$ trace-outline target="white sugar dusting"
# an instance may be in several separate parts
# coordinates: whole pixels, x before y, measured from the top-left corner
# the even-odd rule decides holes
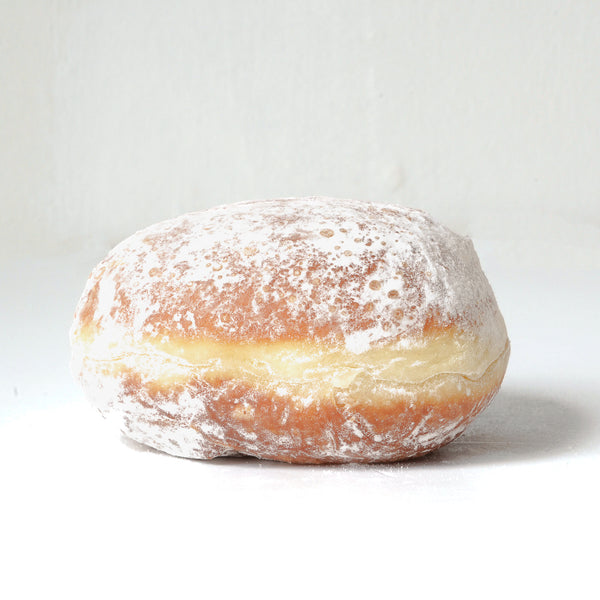
[[[260,457],[281,456],[305,447],[304,454],[288,456],[301,462],[385,461],[417,455],[454,439],[489,401],[497,389],[482,394],[477,384],[453,372],[445,379],[455,392],[473,397],[474,407],[470,416],[450,416],[439,422],[420,412],[409,425],[401,413],[385,432],[364,417],[356,400],[364,389],[395,400],[408,411],[415,410],[421,394],[412,383],[380,380],[375,372],[343,367],[331,375],[329,396],[307,376],[302,382],[275,378],[258,390],[242,378],[211,384],[221,365],[217,355],[196,366],[156,348],[175,339],[244,343],[295,340],[323,343],[331,351],[344,350],[358,356],[387,343],[396,349],[420,346],[428,326],[457,328],[477,338],[483,354],[508,360],[508,343],[503,320],[470,240],[450,231],[419,210],[347,200],[313,197],[241,203],[188,214],[144,229],[117,245],[92,273],[77,308],[71,334],[73,348],[72,369],[94,404],[130,438],[174,455],[207,459],[241,452]],[[279,411],[282,430],[256,429],[265,394],[275,402],[269,410]],[[332,402],[345,420],[339,429],[320,416]],[[321,431],[308,433],[299,427],[309,410],[320,421]],[[431,383],[430,396],[436,398],[438,384]],[[249,377],[241,364],[239,373]]]
[[[230,341],[277,340],[287,336],[342,345],[358,355],[379,343],[397,341],[406,345],[420,337],[429,319],[434,318],[441,327],[453,323],[471,330],[475,329],[501,349],[505,333],[491,289],[483,273],[470,240],[458,236],[419,210],[347,200],[316,197],[241,203],[188,214],[138,232],[117,246],[93,273],[78,308],[78,316],[93,304],[93,323],[107,334],[124,326],[137,340],[149,332],[173,333],[190,338]]]

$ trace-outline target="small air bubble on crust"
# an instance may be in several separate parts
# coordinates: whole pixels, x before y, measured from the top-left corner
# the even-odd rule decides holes
[[[276,340],[291,326],[336,341],[340,335],[352,341],[353,334],[361,335],[365,348],[390,334],[412,340],[418,336],[434,309],[439,322],[464,321],[484,311],[483,322],[491,331],[495,325],[496,308],[485,281],[480,278],[475,254],[464,240],[423,217],[414,217],[416,225],[411,224],[413,210],[347,201],[311,198],[270,201],[213,209],[156,225],[124,242],[98,271],[106,301],[93,311],[104,333],[130,325],[141,330],[151,314],[154,325],[165,330],[176,325],[165,320],[177,308],[194,306],[195,335],[203,335],[204,329],[216,337],[263,336]],[[122,308],[114,306],[115,284],[124,291]],[[335,321],[335,328],[321,327],[329,319]],[[240,298],[244,307],[234,311]],[[103,270],[112,269],[112,280]],[[342,318],[341,309],[346,309],[347,318]],[[223,240],[223,231],[231,233]],[[387,323],[384,335],[381,325]]]

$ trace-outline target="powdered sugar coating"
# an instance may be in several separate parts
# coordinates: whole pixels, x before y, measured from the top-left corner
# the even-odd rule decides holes
[[[479,381],[471,381],[458,374],[440,374],[420,384],[372,380],[344,389],[334,389],[328,397],[319,397],[309,404],[297,401],[297,397],[312,393],[310,380],[297,387],[291,383],[275,386],[267,382],[260,388],[249,386],[241,380],[211,381],[190,365],[172,365],[182,375],[176,384],[155,386],[155,369],[132,354],[117,362],[89,360],[76,352],[73,357],[73,367],[93,404],[129,438],[175,456],[205,459],[238,454],[299,463],[387,462],[419,456],[448,443],[460,435],[477,414],[487,406],[497,391],[505,369],[509,351],[507,347]],[[393,398],[393,403],[370,403],[369,395],[380,399]],[[158,355],[148,359],[161,361]]]
[[[455,234],[416,209],[318,197],[241,203],[186,215],[145,228],[118,245],[92,272],[77,308],[71,332],[73,370],[93,404],[128,437],[168,453],[201,459],[240,453],[292,462],[371,462],[396,460],[426,453],[454,439],[496,394],[506,368],[510,348],[504,323],[471,242]]]
[[[238,342],[290,340],[316,340],[340,346],[358,354],[378,344],[394,342],[406,345],[419,342],[427,328],[442,329],[452,326],[479,334],[493,345],[497,356],[507,337],[491,288],[485,278],[471,242],[440,225],[420,210],[348,200],[315,197],[239,203],[189,214],[145,228],[118,245],[93,272],[77,310],[74,333],[80,325],[94,325],[98,342],[110,343],[127,334],[137,339],[147,337],[160,341],[176,338]]]

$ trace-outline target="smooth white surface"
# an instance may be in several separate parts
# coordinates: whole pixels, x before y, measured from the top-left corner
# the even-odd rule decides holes
[[[301,467],[247,459],[221,459],[209,462],[181,460],[147,450],[120,437],[87,405],[69,375],[67,328],[86,275],[104,251],[51,258],[2,261],[0,273],[0,328],[4,335],[0,353],[0,566],[0,596],[8,598],[57,597],[363,597],[388,596],[451,597],[593,597],[596,590],[596,544],[600,534],[598,474],[600,463],[600,415],[597,340],[600,333],[597,312],[600,281],[598,271],[507,270],[500,261],[497,243],[474,242],[506,319],[514,350],[504,386],[490,407],[458,441],[421,460],[391,465],[319,467]]]
[[[90,240],[113,245],[143,225],[223,202],[317,194],[403,204],[427,210],[459,233],[517,243],[533,238],[545,242],[527,261],[545,264],[600,261],[596,242],[600,220],[598,165],[600,158],[600,6],[595,0],[518,2],[475,0],[382,1],[354,0],[256,1],[164,0],[24,0],[0,2],[0,198],[3,210],[0,252],[53,252],[79,248]],[[553,239],[567,243],[558,254]]]

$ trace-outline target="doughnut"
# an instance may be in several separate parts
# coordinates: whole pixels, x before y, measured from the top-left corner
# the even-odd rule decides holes
[[[391,462],[424,455],[456,439],[497,393],[507,368],[510,346],[504,321],[471,241],[451,231],[420,210],[353,200],[311,197],[244,202],[187,214],[148,227],[121,242],[92,271],[76,309],[70,333],[72,371],[92,405],[129,439],[174,456],[202,459],[241,455],[302,464]]]

